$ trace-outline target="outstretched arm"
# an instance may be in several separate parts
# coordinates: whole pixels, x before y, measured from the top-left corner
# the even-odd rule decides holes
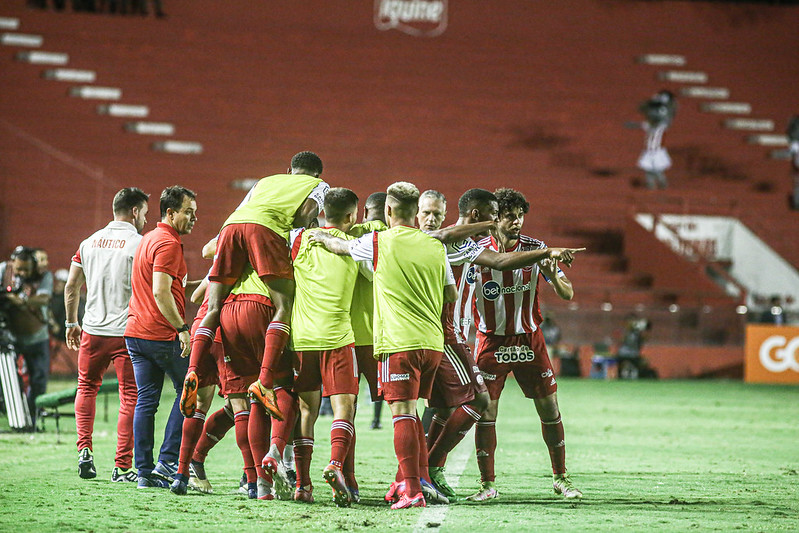
[[[573,299],[574,291],[571,283],[565,275],[561,275],[558,271],[558,264],[556,260],[552,259],[547,259],[539,262],[539,265],[543,274],[545,275],[552,285],[559,297],[565,300],[569,300]]]
[[[474,235],[483,234],[495,229],[495,224],[492,220],[470,224],[463,224],[435,230],[427,233],[431,236],[446,244],[451,243],[458,242]]]
[[[575,253],[586,250],[583,248],[576,249],[564,248],[545,248],[538,250],[531,250],[519,252],[500,253],[486,248],[474,261],[474,263],[483,266],[487,266],[499,271],[511,270],[526,267],[545,259],[553,259],[563,262],[570,267]]]

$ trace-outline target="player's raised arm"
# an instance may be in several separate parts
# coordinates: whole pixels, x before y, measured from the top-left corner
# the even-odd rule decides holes
[[[485,221],[476,223],[456,225],[426,232],[431,236],[445,244],[458,242],[475,235],[485,234],[495,229],[497,225],[492,221]]]
[[[547,259],[539,262],[539,265],[543,274],[549,281],[560,298],[567,300],[572,300],[574,293],[574,289],[569,279],[559,270],[557,261],[553,259]]]

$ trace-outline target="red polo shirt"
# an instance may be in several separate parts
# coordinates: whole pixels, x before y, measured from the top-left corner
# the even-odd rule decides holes
[[[179,234],[169,225],[159,222],[155,229],[144,235],[134,257],[131,281],[132,290],[125,336],[158,341],[170,341],[175,339],[177,334],[176,330],[161,313],[156,304],[153,294],[153,272],[164,272],[172,277],[171,291],[181,316],[185,317],[185,287],[187,279],[187,269]]]

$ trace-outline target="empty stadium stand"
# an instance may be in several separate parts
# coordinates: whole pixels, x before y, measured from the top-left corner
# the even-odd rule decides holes
[[[199,277],[207,269],[198,252],[244,195],[229,183],[282,171],[293,152],[308,148],[322,155],[328,182],[352,187],[362,198],[400,178],[443,191],[450,199],[450,222],[455,219],[456,199],[466,188],[510,186],[525,192],[532,205],[524,228],[552,245],[589,247],[568,273],[578,292],[574,302],[564,303],[547,292],[543,303],[560,316],[565,335],[586,344],[615,331],[623,315],[635,310],[653,316],[653,339],[665,343],[740,344],[742,318],[733,311],[738,302],[715,289],[699,269],[687,270],[684,289],[663,291],[630,268],[629,221],[636,212],[730,215],[737,217],[795,266],[799,264],[799,213],[789,210],[790,176],[787,162],[769,157],[780,138],[757,144],[752,135],[781,135],[799,100],[799,65],[791,55],[799,48],[799,10],[795,7],[703,2],[650,2],[583,0],[559,2],[460,2],[449,5],[446,32],[432,39],[375,27],[372,3],[313,1],[299,4],[204,0],[170,0],[168,20],[32,11],[18,0],[0,6],[3,32],[33,38],[4,37],[0,46],[0,222],[0,253],[22,243],[48,248],[54,266],[65,266],[80,239],[108,220],[111,194],[121,186],[138,185],[156,197],[164,186],[180,183],[198,191],[199,220],[194,234],[185,239],[190,276]],[[668,191],[645,191],[635,164],[642,145],[642,133],[624,129],[624,121],[637,120],[637,104],[664,87],[679,95],[678,114],[664,141],[674,160]],[[669,254],[653,245],[644,254]],[[676,261],[663,255],[654,268]],[[150,226],[158,214],[152,201]]]

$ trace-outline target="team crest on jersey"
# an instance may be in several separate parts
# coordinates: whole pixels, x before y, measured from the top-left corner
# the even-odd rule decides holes
[[[473,265],[471,265],[468,269],[466,273],[466,280],[467,284],[473,285],[476,281],[477,275],[477,268]]]
[[[525,344],[520,346],[502,346],[495,354],[496,361],[499,363],[511,363],[532,362],[535,358],[535,354],[533,350]]]

